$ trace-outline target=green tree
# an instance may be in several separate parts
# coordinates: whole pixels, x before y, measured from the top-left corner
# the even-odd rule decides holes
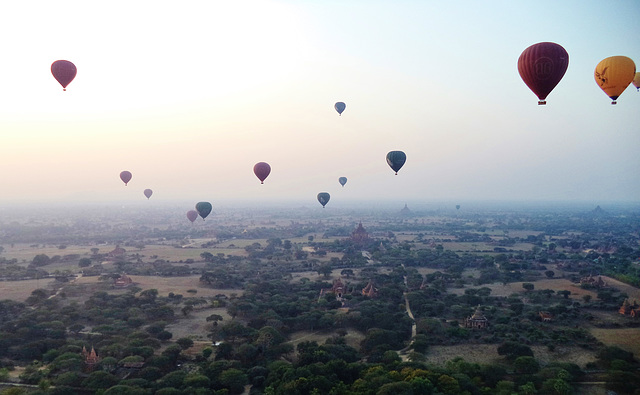
[[[240,369],[231,368],[222,372],[219,377],[220,382],[224,387],[228,389],[231,394],[241,394],[244,390],[244,386],[248,384],[248,377]]]
[[[537,373],[540,369],[540,365],[536,359],[530,356],[521,356],[516,358],[514,362],[514,367],[516,371],[521,374],[533,374]]]
[[[118,383],[119,379],[113,375],[109,373],[102,371],[94,371],[84,380],[82,382],[82,387],[83,387],[95,390],[104,389],[110,388]]]
[[[193,340],[188,338],[183,337],[176,340],[176,343],[183,349],[181,350],[186,350],[192,347],[194,344]]]
[[[522,287],[527,291],[532,291],[534,288],[534,284],[532,283],[522,283]]]

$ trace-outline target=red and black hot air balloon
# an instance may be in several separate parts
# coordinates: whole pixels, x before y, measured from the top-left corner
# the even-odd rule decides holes
[[[539,99],[538,105],[545,105],[547,96],[553,90],[563,77],[568,67],[569,57],[567,52],[563,47],[558,44],[550,42],[542,42],[530,46],[523,51],[518,60],[518,70],[522,79],[525,83],[536,95]]]

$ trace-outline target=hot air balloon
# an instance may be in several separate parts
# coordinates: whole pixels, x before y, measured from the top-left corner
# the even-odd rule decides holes
[[[639,92],[640,90],[640,72],[636,72],[635,76],[632,82],[635,87],[636,87]]]
[[[461,206],[459,205],[454,206],[456,207],[456,210],[459,210]]]
[[[131,172],[127,171],[122,171],[120,174],[120,179],[125,183],[125,187],[132,178],[132,176]]]
[[[402,168],[406,161],[406,154],[401,151],[392,151],[387,154],[386,159],[389,166],[394,170],[396,175],[398,171]]]
[[[53,62],[51,66],[51,71],[54,77],[62,86],[65,92],[67,85],[71,83],[75,77],[77,72],[76,66],[72,62],[65,60],[58,60]]]
[[[153,192],[151,189],[145,189],[143,192],[144,194],[147,198],[148,199],[152,196]]]
[[[538,105],[545,105],[547,96],[555,87],[563,77],[568,67],[569,56],[566,50],[561,46],[555,43],[549,42],[542,42],[533,45],[525,49],[520,56],[518,60],[518,70],[522,79],[525,83],[536,95],[539,99]]]
[[[198,216],[198,212],[195,210],[189,210],[186,214],[187,218],[193,223],[197,218]]]
[[[271,168],[269,164],[265,162],[260,162],[256,164],[255,164],[253,169],[254,173],[258,178],[261,182],[261,184],[263,184],[265,179],[267,178],[271,171]]]
[[[347,182],[347,178],[345,177],[339,177],[339,179],[338,180],[340,184],[344,187],[344,186]]]
[[[335,110],[341,115],[344,110],[345,110],[346,106],[347,105],[343,102],[336,102],[334,106]]]
[[[197,212],[203,219],[203,220],[210,214],[212,210],[212,206],[211,203],[207,202],[198,202],[195,207]]]
[[[594,76],[596,81],[600,87],[612,100],[612,105],[615,105],[617,99],[624,91],[634,79],[636,74],[636,70],[635,63],[630,58],[623,56],[613,56],[603,60],[595,67]]]
[[[330,198],[330,194],[326,192],[325,192],[318,193],[317,198],[317,199],[324,209],[325,205],[329,202]]]

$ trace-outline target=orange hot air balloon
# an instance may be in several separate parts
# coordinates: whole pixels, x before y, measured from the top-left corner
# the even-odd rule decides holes
[[[555,87],[563,77],[568,67],[569,56],[566,50],[561,46],[555,43],[549,42],[542,42],[533,45],[525,49],[520,56],[518,60],[518,70],[521,77],[525,83],[536,95],[539,99],[538,105],[545,105],[547,96]]]
[[[154,192],[150,189],[145,189],[143,192],[143,193],[148,200],[152,195],[153,193]]]
[[[612,105],[615,105],[618,98],[635,78],[636,72],[636,67],[634,61],[625,56],[613,56],[602,60],[596,67],[594,73],[594,78],[600,87],[612,100]]]
[[[62,86],[65,92],[67,85],[71,83],[74,79],[77,73],[77,69],[75,65],[71,62],[66,60],[56,60],[51,66],[51,71],[54,77]]]
[[[131,172],[127,171],[122,171],[120,174],[120,179],[125,183],[125,187],[132,178],[132,176]]]
[[[632,82],[632,84],[636,87],[639,92],[640,90],[640,72],[636,72],[635,76]]]
[[[269,164],[265,162],[260,162],[256,164],[255,164],[253,169],[254,173],[258,178],[261,182],[261,184],[263,184],[265,179],[267,178],[271,171],[271,168]]]

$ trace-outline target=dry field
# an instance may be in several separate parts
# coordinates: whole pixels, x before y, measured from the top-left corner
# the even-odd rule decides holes
[[[20,302],[24,302],[31,294],[36,289],[48,289],[55,280],[48,278],[46,279],[15,281],[0,281],[0,300],[8,299]]]
[[[327,339],[336,336],[338,336],[336,332],[332,331],[318,331],[314,332],[310,331],[300,331],[292,334],[287,342],[293,345],[295,349],[300,342],[307,341],[314,341],[320,344],[324,344]],[[346,344],[356,349],[360,349],[360,343],[365,338],[364,334],[353,329],[349,329],[345,338]]]
[[[616,346],[622,349],[633,353],[636,357],[640,356],[640,328],[591,328],[590,333],[600,341],[605,344],[611,346]]]
[[[570,298],[572,299],[581,300],[582,296],[587,294],[591,295],[594,300],[597,296],[597,292],[583,289],[577,284],[573,283],[567,279],[553,278],[555,279],[543,279],[533,282],[536,290],[550,289],[556,291],[567,290],[571,292]],[[515,282],[504,285],[502,283],[484,284],[480,287],[486,287],[492,289],[491,296],[508,296],[512,294],[526,294],[526,290],[522,288],[523,282]],[[447,290],[449,292],[458,295],[463,295],[466,288],[452,288]]]
[[[186,297],[190,295],[187,291],[193,289],[198,291],[192,296],[203,297],[212,297],[218,294],[224,294],[230,297],[233,293],[239,296],[243,293],[243,289],[217,289],[207,287],[199,281],[200,276],[170,277],[148,276],[141,276],[131,275],[130,277],[138,288],[147,289],[157,289],[160,296],[167,296],[171,291],[175,294],[181,294]],[[98,277],[81,277],[76,280],[76,284],[89,284],[98,282]]]
[[[213,314],[217,314],[223,317],[223,321],[219,322],[220,326],[232,320],[231,316],[226,312],[226,308],[203,308],[194,310],[186,318],[179,313],[179,320],[167,326],[166,330],[172,333],[173,335],[172,339],[175,340],[181,338],[189,338],[195,341],[212,343],[206,336],[209,332],[212,323],[205,321],[207,317]]]
[[[430,347],[426,355],[426,361],[432,363],[441,365],[457,357],[461,357],[468,362],[485,364],[490,363],[504,363],[504,358],[498,354],[497,349],[498,345],[490,344],[471,345],[435,346]],[[574,363],[583,368],[588,362],[592,362],[596,360],[594,352],[577,347],[557,347],[555,351],[549,352],[545,346],[531,346],[534,356],[543,366],[552,362],[567,362]]]

